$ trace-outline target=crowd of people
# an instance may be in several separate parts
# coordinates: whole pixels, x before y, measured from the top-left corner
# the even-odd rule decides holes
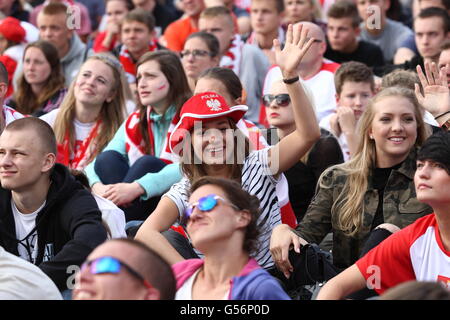
[[[252,300],[345,299],[450,299],[450,46],[450,1],[444,0],[0,0],[0,270],[0,299]]]

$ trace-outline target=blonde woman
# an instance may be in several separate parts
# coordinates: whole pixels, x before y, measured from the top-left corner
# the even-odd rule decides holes
[[[69,89],[67,94],[60,107],[40,117],[54,128],[58,146],[57,162],[66,165],[72,169],[83,170],[107,144],[112,138],[126,116],[125,105],[125,89],[121,80],[124,76],[120,63],[112,55],[98,54],[91,57],[84,63]]]
[[[412,223],[417,219],[433,211],[429,206],[417,200],[413,181],[416,159],[416,150],[423,142],[427,136],[420,107],[412,90],[394,87],[382,91],[371,100],[359,123],[358,134],[361,138],[354,157],[348,162],[328,168],[320,177],[317,191],[302,221],[294,230],[285,225],[277,226],[272,232],[270,249],[274,260],[279,270],[288,278],[294,270],[288,258],[289,248],[292,244],[295,251],[300,253],[300,244],[309,243],[320,243],[327,233],[333,232],[333,264],[338,268],[345,268],[354,263],[368,248],[374,246],[391,233]]]

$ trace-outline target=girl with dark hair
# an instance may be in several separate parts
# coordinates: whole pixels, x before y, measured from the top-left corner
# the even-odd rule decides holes
[[[11,100],[5,103],[24,114],[36,116],[40,116],[58,108],[63,100],[67,91],[58,53],[55,47],[50,43],[44,40],[41,40],[28,44],[25,50],[23,58],[23,72],[18,81],[18,85]]]
[[[258,222],[263,231],[258,238],[260,245],[254,259],[263,267],[270,268],[273,264],[269,250],[269,242],[271,231],[275,226],[281,223],[281,216],[275,188],[281,173],[291,167],[312,145],[318,138],[320,134],[313,108],[298,80],[296,69],[313,42],[313,37],[308,42],[308,30],[300,25],[294,31],[291,25],[288,30],[287,41],[282,51],[278,40],[274,41],[276,55],[292,97],[296,130],[274,146],[255,151],[251,150],[249,141],[236,125],[243,117],[248,108],[243,105],[228,106],[224,98],[215,92],[206,92],[195,95],[184,104],[180,114],[180,120],[170,138],[171,150],[182,157],[181,162],[184,178],[170,189],[161,200],[156,209],[139,229],[136,237],[163,255],[171,264],[193,256],[182,256],[161,233],[165,231],[181,218],[188,205],[188,191],[194,182],[205,175],[231,179],[239,182],[244,190],[258,197],[261,204],[261,213]]]
[[[192,34],[188,37],[180,54],[181,55],[183,67],[188,78],[190,88],[193,92],[198,78],[201,73],[210,68],[218,66],[220,61],[220,57],[219,53],[220,49],[220,45],[218,39],[212,34],[204,32],[197,32]]]
[[[260,208],[259,198],[243,190],[238,182],[223,178],[203,177],[193,184],[190,191],[189,203],[184,215],[184,221],[193,245],[204,254],[204,259],[189,259],[174,265],[173,268],[177,282],[176,300],[198,300],[207,299],[222,300],[288,300],[289,298],[276,279],[258,265],[257,261],[251,257],[258,247],[258,236],[261,231],[258,223]]]
[[[127,220],[143,220],[152,212],[159,200],[159,196],[181,178],[178,164],[174,163],[168,144],[168,138],[179,119],[179,111],[184,102],[190,97],[191,93],[178,56],[166,50],[145,53],[137,63],[137,89],[139,97],[138,110],[131,114],[119,129],[112,140],[104,150],[86,170],[93,191],[123,207]]]

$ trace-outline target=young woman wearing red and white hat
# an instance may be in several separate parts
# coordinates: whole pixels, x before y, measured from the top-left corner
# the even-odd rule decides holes
[[[139,230],[136,237],[157,251],[172,264],[194,255],[180,255],[161,233],[169,229],[183,214],[188,205],[188,191],[192,182],[204,175],[228,178],[239,181],[243,188],[260,199],[262,212],[259,221],[264,231],[259,238],[260,247],[255,257],[259,264],[265,268],[270,268],[273,264],[269,250],[269,242],[272,228],[281,223],[280,211],[276,195],[276,186],[278,175],[289,168],[301,158],[319,137],[320,133],[312,106],[299,82],[296,70],[306,52],[315,39],[308,39],[308,30],[300,26],[294,30],[289,25],[286,44],[282,51],[277,40],[274,41],[277,61],[281,69],[293,103],[296,130],[273,147],[250,152],[248,139],[241,139],[244,135],[235,125],[247,111],[247,107],[240,105],[229,107],[223,97],[213,92],[197,94],[185,103],[180,113],[180,120],[171,135],[171,149],[182,156],[181,163],[185,177],[171,188],[161,200],[156,209],[144,223]],[[233,129],[230,140],[230,129]]]

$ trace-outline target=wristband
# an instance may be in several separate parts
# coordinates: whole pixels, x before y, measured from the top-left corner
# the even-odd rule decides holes
[[[286,84],[291,84],[296,82],[299,81],[299,76],[296,76],[296,77],[288,79],[283,79],[283,82]]]

